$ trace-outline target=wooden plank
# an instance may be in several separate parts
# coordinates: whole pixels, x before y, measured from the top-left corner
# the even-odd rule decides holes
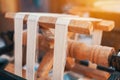
[[[93,26],[91,22],[90,22],[88,18],[86,22],[86,19],[82,20],[77,20],[73,19],[72,21],[71,19],[68,30],[72,32],[80,33],[85,34],[91,34],[92,30],[93,30]],[[42,16],[39,20],[39,25],[43,28],[55,28],[55,23],[57,19],[57,17],[53,14],[55,16],[46,16],[50,14],[48,14],[44,16]],[[13,19],[15,15],[15,13],[6,13],[5,17],[8,18]],[[26,23],[28,16],[27,14],[24,19],[25,24]],[[83,19],[82,17],[81,19]]]

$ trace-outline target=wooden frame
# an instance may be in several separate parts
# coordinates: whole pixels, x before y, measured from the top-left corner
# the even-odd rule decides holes
[[[101,29],[101,28],[105,30],[112,30],[114,26],[114,22],[112,21],[104,21],[100,19],[96,19],[90,18],[86,19],[80,18],[71,18],[71,21],[70,21],[68,29],[69,31],[78,33],[87,34],[88,35],[89,33],[90,35],[93,29],[93,26],[96,26],[97,29]],[[51,28],[55,28],[55,24],[57,19],[57,17],[53,16],[43,16],[39,18],[39,22],[38,22],[41,28],[46,28],[44,29],[48,28],[47,29]],[[7,13],[6,15],[6,19],[7,18],[13,19],[15,15],[15,13]],[[28,12],[25,16],[24,21],[26,24],[27,20],[27,19],[29,15],[29,14]],[[107,22],[107,24],[102,24],[105,22]],[[49,70],[48,68],[45,69]],[[48,67],[50,68],[52,66]],[[109,26],[111,27],[108,27]]]

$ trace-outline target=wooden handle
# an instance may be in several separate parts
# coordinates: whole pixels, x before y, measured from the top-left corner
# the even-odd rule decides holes
[[[90,21],[86,20],[88,21],[82,20],[80,20],[72,19],[70,22],[68,30],[72,32],[86,34],[91,34],[91,33],[93,29],[93,25]],[[55,24],[57,19],[57,17],[51,16],[42,16],[41,18],[40,16],[39,23],[40,27],[45,28],[55,28]],[[5,17],[10,19],[14,19],[15,13],[6,13]],[[27,19],[29,15],[30,14],[26,14],[25,18],[24,19],[25,24],[27,20]],[[48,15],[50,15],[49,13]]]

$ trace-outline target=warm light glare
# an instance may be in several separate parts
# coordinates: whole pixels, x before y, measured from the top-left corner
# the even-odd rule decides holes
[[[94,6],[99,8],[103,10],[110,11],[120,12],[120,0],[99,0],[101,1],[96,1],[94,4]]]

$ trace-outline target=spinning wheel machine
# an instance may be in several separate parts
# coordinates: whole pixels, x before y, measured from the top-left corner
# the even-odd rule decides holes
[[[119,57],[119,53],[116,53],[114,48],[112,47],[102,46],[100,45],[102,37],[102,31],[111,31],[114,27],[114,22],[112,21],[100,19],[92,18],[82,18],[77,16],[61,14],[40,13],[7,13],[5,17],[13,20],[15,25],[14,24],[15,32],[14,36],[15,46],[15,51],[14,56],[15,54],[15,59],[14,68],[12,64],[8,64],[8,66],[4,69],[7,71],[14,73],[13,69],[16,69],[15,70],[15,75],[22,77],[25,79],[30,80],[63,80],[64,72],[65,71],[70,71],[74,72],[78,74],[83,74],[88,77],[84,79],[89,80],[93,78],[99,80],[104,80],[111,79],[111,75],[112,75],[117,72],[118,75],[120,70]],[[84,43],[77,41],[73,39],[73,40],[69,38],[71,33],[69,32],[88,35],[92,35],[93,37],[92,39],[93,45],[88,45]],[[39,51],[43,50],[43,48],[46,52],[36,72],[34,69],[35,63],[35,62],[38,49]],[[24,56],[22,56],[22,45],[27,46],[26,59],[26,71],[22,69],[22,60]],[[40,28],[41,30],[42,28],[44,33],[48,31],[50,31],[50,29],[54,29],[54,32],[49,34],[47,32],[46,36],[39,32]],[[23,24],[27,24],[27,30],[23,30]],[[49,74],[52,69],[52,77],[49,76]],[[51,38],[49,35],[53,35],[55,36]],[[48,48],[44,49],[46,45],[48,45]],[[118,78],[118,76],[115,77]]]

